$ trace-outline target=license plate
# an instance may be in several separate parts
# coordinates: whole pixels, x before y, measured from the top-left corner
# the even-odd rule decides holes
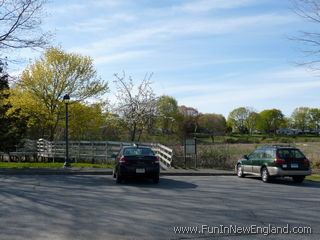
[[[145,173],[145,169],[143,168],[139,169],[141,168],[137,168],[136,171],[136,173]]]
[[[296,163],[292,163],[294,164],[291,164],[291,168],[298,168],[300,166]]]

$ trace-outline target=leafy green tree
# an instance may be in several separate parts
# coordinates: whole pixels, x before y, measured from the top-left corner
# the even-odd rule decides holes
[[[102,128],[107,124],[106,115],[103,109],[104,107],[104,103],[89,104],[85,104],[78,102],[74,102],[76,103],[71,104],[69,110],[69,127],[70,139],[77,140],[102,140],[105,138],[102,134]],[[64,124],[61,124],[60,129],[64,130]]]
[[[264,132],[269,134],[271,133],[275,133],[277,129],[279,129],[281,125],[284,121],[284,116],[281,110],[275,109],[268,109],[270,110],[265,110],[259,113],[258,129]]]
[[[0,127],[0,151],[7,151],[14,150],[15,147],[24,136],[26,129],[26,120],[17,117],[19,109],[9,115],[8,112],[11,106],[8,100],[9,96],[9,86],[8,81],[9,75],[6,73],[3,62],[0,61]]]
[[[294,126],[292,124],[292,119],[290,118],[284,117],[283,120],[279,126],[281,128],[286,128]]]
[[[293,112],[291,116],[293,127],[300,129],[303,133],[306,129],[308,129],[310,125],[310,108],[306,107],[297,107]]]
[[[123,119],[119,117],[120,116],[116,114],[111,112],[108,112],[105,114],[106,118],[106,123],[102,128],[102,139],[105,140],[111,140],[115,141],[122,140],[126,139],[127,133],[128,132],[127,125],[123,120]]]
[[[309,125],[310,129],[312,129],[314,131],[319,131],[320,129],[320,109],[316,108],[313,108],[309,109]]]
[[[253,130],[257,130],[257,126],[259,119],[260,116],[259,115],[257,112],[251,111],[248,116],[246,122],[246,128],[247,128],[249,133],[251,134],[255,131]]]
[[[59,121],[63,118],[64,110],[63,97],[67,94],[70,96],[71,100],[79,102],[91,97],[96,97],[105,93],[108,89],[107,83],[98,78],[96,71],[93,66],[93,62],[91,58],[72,53],[68,53],[56,48],[50,48],[36,61],[23,71],[21,79],[14,87],[11,92],[10,101],[14,109],[21,109],[21,116],[29,117],[28,126],[31,127],[36,125],[41,131],[40,137],[48,137],[50,141],[54,139],[56,131]]]
[[[223,115],[219,114],[200,114],[199,118],[198,119],[199,128],[206,133],[210,134],[210,136],[213,143],[214,141],[214,136],[223,135],[226,129],[226,120]]]
[[[227,123],[233,130],[233,131],[241,133],[247,133],[248,131],[247,121],[251,111],[250,110],[249,108],[243,107],[239,107],[230,112],[228,118]]]
[[[198,121],[199,113],[197,109],[190,107],[189,107],[182,105],[183,106],[178,106],[179,114],[178,119],[179,131],[179,135],[182,137],[187,137],[187,136],[197,132],[198,126]]]
[[[172,97],[163,95],[159,97],[157,102],[158,106],[158,111],[159,115],[158,119],[158,123],[163,133],[168,133],[173,131],[173,127],[174,123],[178,120],[178,116],[179,112],[178,109],[178,105],[176,99]]]

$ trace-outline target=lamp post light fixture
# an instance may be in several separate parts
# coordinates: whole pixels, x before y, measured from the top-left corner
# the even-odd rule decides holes
[[[66,152],[64,167],[69,168],[67,167],[71,167],[71,165],[69,160],[69,156],[68,139],[68,106],[70,99],[70,97],[67,93],[63,98],[63,100],[66,106],[66,119],[65,136]]]

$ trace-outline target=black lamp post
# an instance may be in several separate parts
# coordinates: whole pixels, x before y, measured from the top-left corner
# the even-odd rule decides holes
[[[63,100],[66,106],[66,122],[65,135],[66,149],[66,153],[64,167],[71,167],[70,160],[69,162],[69,157],[68,140],[68,106],[70,99],[69,95],[67,93],[63,98]]]

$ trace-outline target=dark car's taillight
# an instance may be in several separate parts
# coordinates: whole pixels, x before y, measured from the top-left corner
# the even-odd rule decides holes
[[[125,163],[126,161],[125,157],[123,155],[119,160],[120,163]]]
[[[309,166],[310,164],[309,160],[308,159],[304,159],[303,163],[301,163],[305,166]]]
[[[158,157],[156,157],[154,161],[156,163],[160,163],[160,158]]]

